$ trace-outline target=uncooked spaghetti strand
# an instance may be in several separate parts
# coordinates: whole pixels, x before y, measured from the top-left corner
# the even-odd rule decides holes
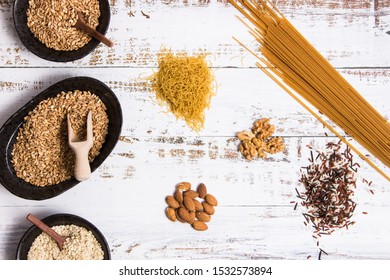
[[[254,56],[258,59],[261,60],[263,59],[260,57],[255,53],[243,44],[237,39],[234,36],[233,39],[239,43],[242,47],[248,51]],[[274,67],[271,65],[270,65],[268,61],[264,61],[265,66],[269,65],[269,69],[273,69],[270,71],[277,71],[281,72],[280,71],[279,69]],[[280,76],[280,74],[276,72],[277,73],[275,74]],[[297,90],[296,88],[295,90]]]
[[[261,52],[264,59],[257,56],[261,62],[268,66],[269,71],[275,72],[273,77],[279,76],[278,84],[285,87],[286,84],[326,115],[360,143],[386,165],[390,167],[389,149],[390,127],[388,123],[334,68],[288,21],[268,0],[261,0],[259,4],[248,5],[249,1],[236,0],[246,8],[251,7],[246,16],[256,28],[250,28],[252,34],[261,45]],[[313,69],[313,72],[308,72],[307,69]],[[281,41],[282,45],[275,42]],[[297,77],[302,80],[297,82]],[[229,0],[232,4],[235,0]]]
[[[248,7],[251,7],[250,3],[248,2],[240,1],[240,2]],[[265,5],[264,1],[261,1],[262,5],[263,8]],[[274,5],[271,6],[275,9],[281,14],[280,11],[278,11]],[[253,4],[258,8],[259,8],[259,4],[255,4],[257,3]],[[256,14],[256,12],[252,10],[254,9],[252,7],[251,10],[251,11]],[[286,19],[286,21],[289,25],[289,26],[291,25]],[[305,39],[304,37],[300,36],[301,38]],[[325,59],[323,60],[326,62],[328,62]],[[333,69],[335,68],[331,67],[333,71]],[[321,55],[320,58],[323,58]],[[314,51],[317,51],[314,49],[313,47]],[[273,17],[275,15],[274,13]],[[283,18],[285,19],[284,16]],[[319,54],[318,52],[317,54]],[[328,65],[330,65],[329,63]]]
[[[347,133],[349,134],[358,140],[358,142],[363,143],[363,145],[369,145],[370,141],[364,138],[362,138],[362,136],[364,137],[364,134],[355,134],[353,128],[350,130],[352,131],[350,134],[349,129],[346,129]],[[304,88],[301,87],[305,85],[294,81],[297,81],[295,80],[291,80],[291,82],[287,84],[297,92],[308,91]],[[332,119],[337,119],[338,115],[334,116],[332,115],[333,111],[331,109],[330,112],[332,112],[328,114],[328,110],[327,108],[323,108],[320,106],[316,106],[315,102],[309,102],[313,104],[316,108],[320,107],[320,111],[325,112],[326,112],[326,115],[330,115]],[[377,153],[377,157],[382,161],[386,163],[387,161],[383,157],[378,154]],[[276,71],[274,70],[278,68],[272,68],[271,72],[272,71]],[[376,151],[373,152],[370,148],[370,152],[376,153],[374,152]],[[345,127],[345,125],[341,125],[341,127]],[[272,67],[272,64],[268,66]],[[339,120],[339,124],[340,126],[340,122]]]
[[[346,107],[344,106],[343,110],[350,110],[351,115],[352,114],[356,112],[360,112],[362,111],[361,108],[365,104],[362,104],[362,106],[358,108],[359,110],[351,111],[349,107]],[[366,124],[362,127],[372,127],[368,124],[372,123],[376,123],[372,121],[374,120],[370,120],[371,115],[369,115]],[[356,116],[356,119],[361,119],[365,120],[365,118],[360,118],[363,117],[368,117],[366,116]],[[342,100],[339,100],[340,104],[344,105],[349,103],[342,102]],[[340,89],[333,89],[334,91],[338,91],[337,90],[342,94],[342,92],[340,92]],[[328,83],[331,85],[334,83]],[[330,94],[332,94],[332,91],[330,91]],[[272,34],[272,32],[269,33]],[[335,97],[338,98],[338,96]],[[309,66],[308,68],[310,68]],[[352,104],[354,104],[353,102]],[[380,129],[379,131],[381,131]]]
[[[306,45],[310,46],[312,50],[316,53],[317,56],[322,58],[322,62],[332,71],[332,74],[336,75],[338,79],[342,81],[346,81],[341,74],[337,71],[333,67],[328,60],[327,60],[320,54],[318,50],[313,47],[310,43],[293,25],[283,16],[286,22],[288,22],[290,28],[293,33],[292,37],[297,38],[298,38],[306,43]],[[348,84],[351,90],[353,90],[358,98],[367,104],[366,105],[374,112],[377,112],[375,108],[365,100],[364,99],[352,86]],[[379,113],[378,115],[382,122],[386,120]]]
[[[316,113],[309,107],[303,102],[291,91],[282,83],[277,79],[269,72],[268,72],[266,68],[262,67],[260,64],[256,63],[257,67],[261,70],[273,80],[284,90],[295,100],[302,106],[312,115],[326,127],[334,134],[343,142],[347,145],[366,162],[380,174],[389,181],[390,181],[390,177],[385,173],[378,167],[367,157],[363,154],[353,145],[339,133],[331,126],[326,122]]]
[[[356,109],[351,111],[351,114],[358,113],[361,115],[356,115],[354,118],[365,121],[365,124],[361,127],[367,127],[369,128],[373,126],[369,124],[377,124],[376,120],[372,118],[375,117],[371,114],[367,116],[368,115],[363,115],[359,112],[365,112],[365,107],[364,105],[368,103],[366,102],[359,105],[361,106],[356,106],[356,105],[354,102],[354,101],[359,102],[355,100],[353,100],[352,99],[351,104],[355,105]],[[347,102],[343,102],[343,100],[340,100],[341,103],[340,104],[344,106],[345,105],[350,104]],[[340,96],[345,93],[342,92],[344,91],[340,91],[338,92]],[[349,109],[349,107],[348,107],[342,109]],[[378,130],[380,134],[382,130]],[[384,124],[383,120],[382,122],[378,122]],[[371,131],[372,133],[373,131],[374,133],[375,129]],[[329,93],[332,94],[332,91]],[[364,108],[363,109],[363,110],[360,109]],[[337,90],[336,88],[335,91]]]

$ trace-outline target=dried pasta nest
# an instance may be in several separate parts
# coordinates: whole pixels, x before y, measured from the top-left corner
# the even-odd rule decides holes
[[[205,117],[205,109],[210,107],[211,97],[215,95],[214,76],[206,60],[206,55],[202,54],[194,56],[190,56],[185,52],[181,52],[174,54],[170,51],[162,50],[158,56],[158,64],[159,68],[157,72],[148,79],[151,81],[151,86],[156,95],[157,100],[161,106],[166,106],[170,112],[172,112],[176,118],[184,120],[189,127],[195,131],[199,131],[204,127]]]

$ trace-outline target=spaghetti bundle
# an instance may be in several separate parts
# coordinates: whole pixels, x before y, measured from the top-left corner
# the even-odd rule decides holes
[[[390,181],[390,177],[381,170],[326,122],[313,110],[308,106],[306,101],[316,108],[351,136],[368,151],[388,167],[390,167],[390,126],[386,119],[377,112],[306,39],[293,26],[269,0],[248,1],[244,0],[228,0],[236,8],[252,23],[253,27],[247,25],[251,33],[260,45],[261,56],[257,55],[237,40],[240,44],[259,59],[256,65],[330,130],[336,135],[362,158],[388,180]]]

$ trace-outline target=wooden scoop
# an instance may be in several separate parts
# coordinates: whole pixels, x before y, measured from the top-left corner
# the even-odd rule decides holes
[[[79,11],[77,11],[78,17],[77,22],[72,26],[74,27],[84,31],[86,33],[103,43],[109,47],[112,47],[113,45],[112,41],[111,41],[106,37],[102,34],[91,27],[86,23],[82,13]]]
[[[89,110],[87,117],[87,133],[86,140],[82,141],[81,142],[79,138],[74,132],[71,125],[69,114],[67,115],[68,131],[68,141],[70,148],[74,151],[75,155],[75,167],[74,172],[75,178],[79,181],[83,181],[89,179],[91,174],[91,170],[88,158],[88,154],[93,145],[93,137],[92,118],[92,114]]]
[[[62,236],[60,235],[44,223],[38,218],[32,214],[30,214],[32,213],[28,214],[26,218],[40,229],[51,237],[57,242],[60,249],[61,250],[63,249],[63,245],[67,238],[67,237]]]

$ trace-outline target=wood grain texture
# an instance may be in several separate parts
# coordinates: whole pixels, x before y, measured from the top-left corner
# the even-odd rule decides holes
[[[51,85],[66,78],[77,76],[88,76],[99,79],[110,87],[117,95],[121,103],[125,120],[122,133],[124,136],[198,135],[187,127],[184,121],[177,121],[164,107],[160,107],[155,100],[154,96],[145,82],[145,78],[152,74],[155,69],[134,68],[128,69],[64,68],[54,69],[48,68],[30,69],[22,68],[0,69],[0,124],[4,123],[9,116],[34,96]],[[198,134],[202,136],[233,136],[239,131],[250,128],[255,120],[261,117],[270,117],[277,128],[277,134],[285,136],[323,136],[326,131],[320,123],[291,98],[270,79],[258,69],[245,69],[222,68],[213,70],[218,84],[217,93],[211,100],[211,108],[205,111],[206,115],[205,128]],[[390,69],[346,69],[340,71],[346,78],[376,109],[388,119],[390,118],[388,89],[390,82]]]
[[[90,66],[107,67],[148,67],[156,65],[156,55],[163,46],[175,50],[186,50],[191,53],[207,52],[216,58],[212,66],[219,67],[229,66],[240,67],[252,67],[255,60],[230,37],[236,36],[256,51],[256,46],[246,29],[234,16],[238,14],[233,7],[224,2],[214,1],[111,1],[112,19],[107,36],[116,45],[112,48],[108,48],[102,44],[90,55],[76,62],[64,64],[47,62],[30,53],[21,43],[14,28],[12,20],[12,0],[5,0],[0,3],[0,37],[0,57],[1,65],[7,67],[39,67],[43,66],[56,67],[86,67]],[[390,59],[386,53],[390,38],[390,8],[387,1],[343,1],[339,0],[309,1],[278,1],[278,6],[319,51],[337,67],[385,67],[390,64]],[[150,17],[143,16],[142,12]]]
[[[360,164],[355,198],[358,203],[353,219],[356,224],[320,240],[319,247],[312,235],[312,228],[304,226],[303,207],[293,208],[297,200],[295,188],[301,189],[299,182],[300,168],[308,164],[309,151],[307,144],[321,150],[328,141],[338,141],[309,114],[259,70],[254,68],[255,59],[234,42],[230,36],[235,35],[255,50],[256,46],[243,25],[234,17],[239,14],[224,0],[212,1],[165,0],[155,1],[111,0],[112,20],[107,36],[115,42],[113,50],[100,45],[93,53],[81,60],[69,63],[53,63],[37,58],[22,46],[12,24],[12,0],[0,0],[0,125],[31,98],[52,84],[66,78],[77,76],[89,76],[105,82],[117,95],[122,105],[124,119],[123,130],[117,146],[101,167],[92,174],[91,178],[58,197],[44,201],[30,201],[13,196],[4,188],[0,187],[0,260],[13,259],[20,239],[30,225],[25,216],[30,212],[41,218],[56,213],[72,213],[83,217],[95,224],[107,238],[114,259],[308,259],[317,259],[320,248],[328,252],[322,259],[390,259],[390,224],[386,222],[390,207],[389,183],[359,159],[355,158]],[[275,2],[292,22],[379,112],[390,120],[388,88],[390,84],[390,1],[347,0],[295,1],[280,0]],[[157,104],[144,79],[156,70],[156,55],[163,46],[192,53],[201,51],[210,53],[209,59],[218,83],[218,91],[206,113],[205,128],[199,133],[195,133]],[[189,181],[195,186],[202,181],[220,202],[206,232],[197,232],[188,225],[173,223],[165,217],[165,196],[173,193],[175,185],[181,181]],[[238,141],[234,136],[239,131],[250,128],[255,119],[269,116],[277,128],[276,134],[284,137],[287,148],[285,152],[265,160],[245,161],[237,151]],[[388,173],[389,169],[378,163]]]

